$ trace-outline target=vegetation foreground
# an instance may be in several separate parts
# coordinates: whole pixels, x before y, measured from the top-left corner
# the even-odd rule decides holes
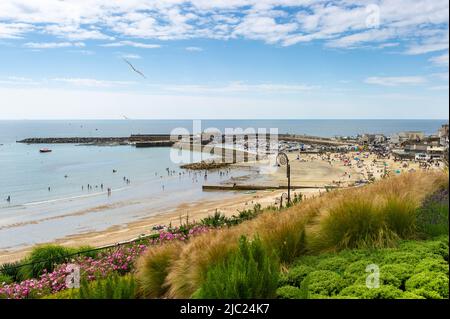
[[[26,260],[15,264],[3,265],[0,269],[0,297],[9,298],[285,298],[318,299],[333,298],[404,299],[449,298],[448,279],[448,173],[415,172],[389,178],[360,188],[329,191],[321,196],[303,201],[297,196],[293,206],[281,209],[270,208],[263,211],[258,206],[229,219],[218,213],[203,220],[200,225],[184,225],[180,228],[163,231],[153,239],[123,247],[112,252],[95,253],[79,253],[76,258],[68,259],[66,248],[51,246],[38,247]],[[67,267],[69,263],[81,264],[81,288],[67,290],[64,283],[68,273]],[[31,263],[32,259],[43,260],[46,254],[53,258],[51,263]],[[54,264],[55,256],[59,256],[59,263]]]

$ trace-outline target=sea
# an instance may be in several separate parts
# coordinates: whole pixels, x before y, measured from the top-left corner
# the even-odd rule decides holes
[[[438,120],[205,120],[201,121],[183,120],[23,120],[11,121],[0,120],[0,250],[14,249],[86,232],[104,230],[110,227],[144,218],[150,214],[172,209],[182,203],[214,198],[228,199],[233,195],[214,192],[202,192],[202,183],[219,183],[225,177],[218,174],[211,174],[207,177],[191,175],[179,168],[180,163],[173,161],[171,155],[172,149],[164,147],[150,148],[136,148],[130,145],[112,146],[93,146],[71,144],[29,145],[16,142],[23,139],[34,137],[126,137],[132,134],[169,134],[175,129],[182,129],[189,132],[194,132],[199,129],[215,128],[223,132],[227,129],[277,129],[278,133],[301,134],[325,137],[340,136],[353,136],[364,133],[380,133],[388,135],[403,131],[422,131],[426,134],[436,134],[441,125],[448,123],[448,119]],[[192,159],[209,159],[207,154],[191,154]],[[52,148],[52,153],[40,153],[39,149],[45,147]],[[232,177],[238,177],[250,173],[237,170]],[[112,189],[112,195],[107,195],[107,188]],[[95,210],[97,206],[111,209]],[[119,207],[127,202],[126,210]],[[148,207],[152,208],[153,213],[148,211]]]

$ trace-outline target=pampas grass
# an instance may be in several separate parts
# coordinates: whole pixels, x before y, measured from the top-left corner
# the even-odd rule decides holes
[[[145,298],[159,298],[165,295],[168,288],[165,283],[171,264],[177,259],[182,248],[180,242],[174,242],[172,243],[163,245],[149,249],[145,254],[138,259],[137,264],[137,272],[136,277],[139,289],[139,295]]]
[[[189,298],[205,281],[209,268],[224,262],[229,253],[237,251],[240,236],[251,238],[258,234],[266,250],[275,253],[280,261],[281,266],[288,264],[306,252],[336,251],[344,248],[355,247],[383,247],[393,245],[397,238],[413,236],[414,230],[414,219],[411,214],[421,203],[426,196],[448,183],[448,174],[440,172],[413,172],[385,179],[363,187],[329,192],[318,197],[310,199],[283,211],[266,211],[254,219],[229,228],[218,229],[191,239],[186,244],[182,244],[165,268],[163,274],[146,286],[153,292],[146,296],[159,296],[171,298]],[[157,255],[150,253],[142,259],[157,259]],[[142,265],[151,264],[151,260],[141,262]]]

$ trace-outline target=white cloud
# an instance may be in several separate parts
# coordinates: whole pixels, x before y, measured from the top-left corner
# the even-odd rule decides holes
[[[200,52],[204,50],[200,47],[189,46],[191,47],[186,47],[185,49],[186,51],[195,52]]]
[[[427,82],[427,78],[420,76],[400,76],[398,77],[369,77],[365,79],[365,83],[370,84],[385,86],[390,86],[411,85],[418,85],[423,84]]]
[[[40,83],[30,78],[18,76],[9,76],[7,77],[0,77],[0,85],[17,86],[24,86],[37,85]]]
[[[131,41],[121,41],[119,42],[118,42],[103,44],[100,46],[107,47],[118,47],[129,46],[139,48],[152,49],[161,47],[161,45],[157,44],[153,44],[143,43]]]
[[[442,55],[436,56],[429,59],[433,64],[440,66],[449,66],[449,54],[448,52]]]
[[[430,90],[437,91],[447,91],[449,90],[449,86],[447,85],[442,85],[440,86],[434,86],[429,88]]]
[[[4,23],[0,22],[0,39],[4,38],[9,39],[13,39],[22,38],[24,34],[33,30],[34,29],[33,25],[25,23]]]
[[[140,55],[136,54],[122,54],[121,57],[127,59],[141,59],[142,57]]]
[[[85,47],[85,44],[82,42],[29,42],[24,44],[25,47],[33,49],[46,49],[57,48],[78,47]]]
[[[158,86],[158,90],[162,90],[172,92],[191,94],[242,94],[246,93],[271,94],[275,93],[279,94],[296,93],[305,92],[315,90],[320,88],[320,86],[300,84],[278,84],[274,83],[258,84],[249,84],[242,82],[232,82],[223,86],[205,85],[176,85]]]
[[[122,86],[128,86],[134,84],[134,82],[128,81],[117,81],[101,80],[89,78],[55,78],[51,81],[67,84],[68,84],[80,87],[103,88],[108,88]]]
[[[120,1],[102,0],[68,0],[64,1],[44,0],[1,0],[0,7],[0,37],[7,38],[27,37],[29,32],[40,33],[69,41],[102,40],[123,39],[124,41],[112,42],[104,46],[134,46],[144,48],[158,48],[156,44],[141,44],[126,40],[137,39],[168,40],[202,38],[219,39],[242,38],[259,40],[272,44],[280,44],[286,46],[304,42],[321,41],[332,47],[351,48],[362,46],[372,46],[380,48],[394,42],[401,42],[408,54],[419,54],[441,50],[448,48],[448,17],[449,7],[448,0],[373,0],[356,1],[344,0],[214,0],[124,0]]]

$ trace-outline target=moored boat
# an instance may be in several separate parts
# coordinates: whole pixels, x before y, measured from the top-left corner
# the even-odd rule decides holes
[[[41,150],[40,148],[40,153],[47,153],[52,152],[52,150],[47,148],[42,148]]]

